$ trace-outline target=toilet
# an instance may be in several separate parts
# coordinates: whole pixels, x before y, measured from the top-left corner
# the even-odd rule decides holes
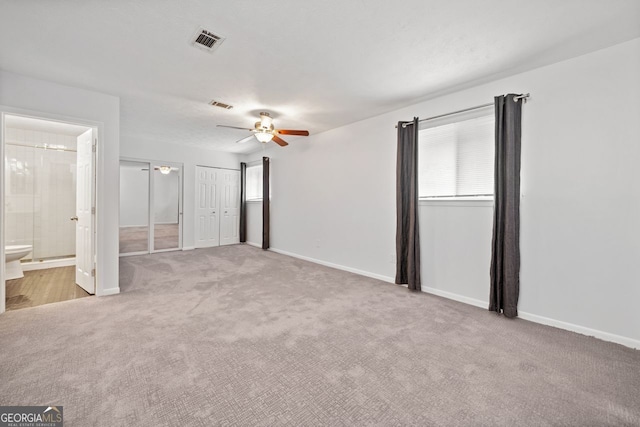
[[[5,248],[6,267],[5,272],[5,280],[9,280],[18,279],[24,277],[22,267],[19,260],[29,254],[33,249],[32,245],[7,245]]]

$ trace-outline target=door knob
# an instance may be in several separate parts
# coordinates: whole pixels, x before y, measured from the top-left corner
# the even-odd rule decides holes
[[[73,221],[78,221],[78,217],[76,216],[72,217],[69,219]]]

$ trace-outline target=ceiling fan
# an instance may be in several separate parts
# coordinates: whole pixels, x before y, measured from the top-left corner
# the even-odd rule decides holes
[[[272,140],[279,145],[283,147],[289,144],[278,136],[281,135],[309,136],[309,132],[306,130],[297,130],[275,129],[272,117],[266,112],[260,112],[260,121],[256,122],[253,129],[233,126],[217,125],[219,127],[231,128],[234,129],[247,130],[253,133],[252,135],[237,141],[237,143],[242,143],[251,140],[254,136],[259,142],[266,143]]]

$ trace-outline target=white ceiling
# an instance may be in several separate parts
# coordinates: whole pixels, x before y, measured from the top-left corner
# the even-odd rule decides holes
[[[640,37],[640,0],[406,0],[402,1],[332,0],[305,2],[298,0],[251,1],[205,0],[92,0],[22,1],[0,0],[0,67],[5,70],[121,96],[121,139],[126,143],[141,139],[166,141],[234,152],[248,152],[260,147],[256,144],[234,144],[248,132],[216,128],[216,124],[252,127],[260,111],[270,111],[278,128],[307,129],[313,134],[379,114],[470,85],[516,73]],[[226,41],[212,54],[193,48],[189,41],[199,26],[226,37]],[[231,111],[207,105],[213,99],[234,105]]]

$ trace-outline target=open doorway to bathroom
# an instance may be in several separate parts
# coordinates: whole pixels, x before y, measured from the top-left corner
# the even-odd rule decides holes
[[[10,114],[4,114],[4,158],[5,166],[4,193],[5,295],[6,311],[90,296],[95,290],[95,165],[96,129],[88,126]]]

